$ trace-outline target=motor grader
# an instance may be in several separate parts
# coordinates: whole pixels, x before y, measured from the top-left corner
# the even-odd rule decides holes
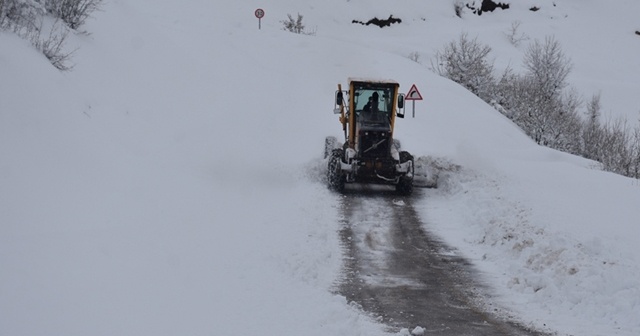
[[[399,84],[391,80],[349,78],[349,89],[344,91],[339,83],[336,91],[334,113],[340,115],[339,120],[343,128],[345,139],[344,144],[340,145],[335,137],[327,137],[325,144],[325,156],[328,160],[327,180],[331,189],[342,192],[348,183],[368,183],[395,185],[396,192],[405,195],[411,194],[413,189],[414,164],[412,155],[405,151],[400,150],[398,141],[394,141],[394,126],[396,118],[404,118],[404,94],[399,93]]]

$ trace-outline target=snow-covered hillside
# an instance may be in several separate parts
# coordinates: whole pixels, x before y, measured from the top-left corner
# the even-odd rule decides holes
[[[429,228],[477,265],[496,302],[524,323],[563,335],[640,335],[640,224],[640,182],[593,169],[592,162],[535,145],[507,119],[459,86],[429,71],[429,56],[464,31],[492,46],[497,67],[519,68],[526,42],[515,48],[504,35],[514,21],[520,21],[522,32],[532,39],[555,35],[575,65],[569,80],[584,97],[601,91],[604,110],[635,120],[640,109],[640,37],[635,34],[640,3],[633,1],[529,0],[492,13],[455,15],[452,2],[331,0],[320,3],[298,0],[219,2],[194,0],[169,3],[111,0],[83,28],[92,34],[72,36],[66,48],[75,49],[73,72],[60,73],[28,44],[10,33],[0,33],[0,335],[225,335],[234,333],[281,335],[385,335],[385,328],[333,292],[342,265],[337,194],[329,192],[320,177],[324,136],[341,136],[340,125],[331,111],[336,84],[352,76],[394,78],[406,90],[415,82],[425,99],[416,104],[416,117],[398,121],[396,133],[413,155],[437,158],[453,167],[440,172],[439,188],[426,191],[420,210]],[[280,30],[287,14],[304,14],[304,22],[316,35],[297,35]],[[384,29],[350,23],[393,14],[403,22]],[[261,31],[253,12],[259,7],[265,10]],[[406,57],[418,52],[420,64]]]

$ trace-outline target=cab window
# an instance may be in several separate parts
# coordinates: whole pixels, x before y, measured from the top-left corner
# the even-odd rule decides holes
[[[356,88],[355,93],[354,101],[356,113],[365,121],[378,122],[388,122],[392,110],[393,98],[391,94],[392,89],[383,87],[368,87],[362,88]]]

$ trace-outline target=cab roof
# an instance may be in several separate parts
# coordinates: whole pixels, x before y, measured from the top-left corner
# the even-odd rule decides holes
[[[358,77],[352,77],[348,78],[349,83],[355,82],[372,83],[387,84],[391,84],[400,85],[397,81],[389,79],[374,78]]]

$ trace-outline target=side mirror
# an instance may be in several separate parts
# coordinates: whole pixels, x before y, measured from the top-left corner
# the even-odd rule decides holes
[[[334,114],[340,114],[343,103],[343,92],[337,89],[336,94],[334,110]]]
[[[334,114],[339,114],[345,111],[348,113],[348,106],[343,106],[345,105],[345,101],[344,94],[348,95],[348,91],[345,91],[337,90],[336,93],[334,110]]]
[[[404,118],[404,104],[405,100],[404,93],[403,95],[402,93],[398,95],[398,101],[397,105],[398,109],[396,114],[398,118]]]

